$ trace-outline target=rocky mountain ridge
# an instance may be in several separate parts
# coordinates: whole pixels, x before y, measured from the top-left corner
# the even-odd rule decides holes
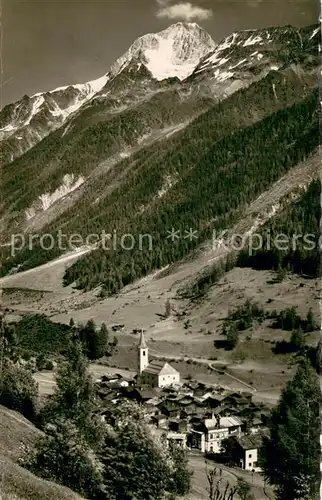
[[[317,26],[298,29],[291,26],[253,30],[246,30],[233,33],[218,44],[213,41],[209,34],[195,23],[177,23],[158,33],[145,35],[137,39],[125,54],[118,59],[104,76],[84,84],[69,85],[46,92],[38,93],[30,97],[25,96],[20,100],[4,107],[0,112],[0,133],[1,149],[0,158],[1,164],[9,163],[32,147],[53,131],[65,124],[91,103],[93,99],[113,99],[115,90],[119,90],[120,84],[128,94],[132,92],[129,86],[134,78],[148,80],[148,85],[159,89],[171,82],[181,83],[182,87],[194,91],[201,85],[204,93],[216,99],[227,96],[255,79],[259,79],[272,70],[277,70],[292,62],[304,62],[313,66],[318,55],[316,42],[321,29]]]

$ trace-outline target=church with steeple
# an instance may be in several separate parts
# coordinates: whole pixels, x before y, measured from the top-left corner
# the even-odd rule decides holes
[[[138,347],[138,368],[137,379],[141,385],[146,385],[150,387],[156,387],[161,388],[180,383],[180,373],[169,364],[167,362],[156,360],[149,362],[148,347],[144,337],[143,331],[141,331],[140,339]]]

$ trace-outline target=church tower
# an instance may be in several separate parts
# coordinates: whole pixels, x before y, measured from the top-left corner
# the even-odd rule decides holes
[[[144,337],[143,330],[141,330],[140,341],[138,347],[138,375],[140,375],[146,367],[147,367],[149,363],[148,358],[148,348]]]

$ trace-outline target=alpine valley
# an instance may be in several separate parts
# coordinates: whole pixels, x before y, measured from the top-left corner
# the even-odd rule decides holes
[[[315,154],[319,142],[317,109],[320,30],[318,26],[296,29],[290,26],[236,32],[217,45],[206,32],[195,23],[177,23],[164,31],[140,37],[103,77],[87,83],[68,86],[28,97],[5,107],[0,114],[0,124],[2,164],[1,244],[8,245],[12,233],[36,234],[49,233],[56,239],[57,231],[63,228],[65,235],[79,233],[85,240],[87,235],[102,233],[132,234],[135,239],[148,232],[153,240],[153,249],[127,251],[94,249],[67,270],[64,279],[66,284],[76,282],[79,287],[87,289],[103,285],[109,293],[115,293],[126,284],[188,256],[192,250],[210,238],[214,230],[226,229],[236,223],[254,200],[295,167]],[[59,257],[63,250],[57,244],[50,251],[42,250],[33,239],[32,249],[28,244],[12,257],[6,255],[9,247],[3,246],[1,274],[25,270]],[[166,237],[172,227],[183,232],[192,228],[199,236],[174,243]]]
[[[309,359],[316,368],[322,347],[319,343],[320,253],[320,175],[319,90],[321,29],[319,25],[304,27],[283,26],[234,32],[218,44],[198,24],[180,22],[159,33],[142,36],[100,78],[26,96],[0,110],[0,283],[3,309],[15,328],[12,342],[27,363],[42,357],[32,375],[39,384],[39,395],[45,398],[54,391],[56,373],[65,374],[67,408],[77,392],[79,361],[66,371],[55,370],[67,352],[67,341],[80,332],[82,341],[113,332],[113,340],[91,358],[89,370],[102,384],[99,388],[104,420],[107,406],[118,400],[115,395],[129,389],[138,370],[138,345],[146,363],[154,363],[151,377],[168,362],[188,388],[184,396],[169,393],[164,407],[174,421],[173,404],[184,404],[185,417],[193,426],[202,414],[209,423],[215,415],[233,420],[240,417],[249,429],[251,419],[267,431],[265,418],[296,371],[297,359]],[[6,481],[1,482],[0,493],[19,500],[75,498],[70,490],[61,490],[21,468],[17,461],[24,435],[29,446],[36,427],[0,406],[1,463],[6,464]],[[297,412],[311,412],[301,386],[296,393],[289,385],[288,403],[280,406],[307,453],[311,453],[311,424],[297,426]],[[273,491],[258,472],[255,458],[256,472],[232,470],[226,474],[232,480],[243,478],[250,484],[255,499],[273,498]],[[203,455],[190,455],[189,462],[195,473],[189,500],[208,499]],[[308,459],[298,459],[298,448],[283,422],[280,441],[287,444],[299,481]],[[132,439],[123,438],[117,448],[127,468],[134,454],[125,450]],[[108,480],[114,477],[113,447],[109,445],[104,464],[108,464]],[[149,390],[147,409],[150,417],[158,404]],[[42,472],[39,476],[72,487],[70,482]],[[152,495],[106,496],[94,498],[157,498]],[[71,456],[76,477],[83,475],[78,461]],[[203,410],[216,397],[209,418]],[[289,472],[282,456],[278,458],[281,471]],[[65,476],[65,461],[59,460],[59,473]],[[154,483],[138,470],[141,482]],[[88,499],[87,489],[72,488]],[[111,373],[120,378],[113,387]],[[0,341],[1,352],[9,347]],[[66,449],[63,437],[58,448]],[[246,404],[240,393],[247,391]],[[283,235],[278,245],[271,244]],[[48,446],[45,457],[52,456]]]

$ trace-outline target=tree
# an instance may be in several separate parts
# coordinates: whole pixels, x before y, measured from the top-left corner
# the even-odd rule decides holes
[[[180,496],[185,496],[189,493],[191,485],[191,479],[192,473],[189,471],[187,454],[183,448],[175,443],[170,445],[170,453],[174,464],[174,468],[173,472],[171,476],[171,484],[170,486],[171,492],[176,494]]]
[[[90,442],[96,442],[99,438],[99,428],[97,420],[93,416],[96,405],[94,389],[93,383],[90,375],[87,371],[88,363],[83,353],[81,343],[75,339],[70,341],[67,354],[67,360],[59,366],[56,378],[56,382],[57,386],[55,392],[41,412],[43,424],[49,422],[54,422],[58,418],[63,418],[74,423]]]
[[[314,319],[314,317],[311,307],[307,314],[306,323],[306,332],[310,332],[315,330],[319,328]]]
[[[5,314],[0,309],[0,349],[1,359],[10,359],[14,362],[18,360],[17,338],[16,337],[15,330],[13,326],[7,323]]]
[[[315,358],[316,370],[318,375],[322,375],[322,338],[318,343],[315,353]]]
[[[103,496],[103,480],[101,472],[101,465],[86,441],[80,434],[76,426],[70,422],[63,419],[58,419],[57,423],[46,426],[46,434],[36,444],[35,450],[28,454],[28,456],[20,461],[20,464],[24,466],[42,478],[49,480],[53,480],[89,498],[96,499],[107,498]]]
[[[208,500],[233,500],[236,492],[236,487],[231,487],[228,481],[224,479],[222,469],[215,468],[208,470],[206,464],[206,474],[208,485]]]
[[[280,283],[284,281],[287,272],[285,268],[281,267],[281,265],[279,265],[277,270],[276,273],[276,282]]]
[[[253,500],[254,498],[254,496],[251,491],[251,486],[245,481],[241,478],[238,478],[236,492],[240,498],[240,500]]]
[[[106,355],[111,355],[115,349],[117,345],[117,341],[114,336],[113,342],[109,342],[109,333],[105,323],[102,323],[100,330],[97,328],[95,323],[92,318],[84,326],[80,326],[78,331],[78,335],[83,345],[86,356],[91,360],[95,360],[100,358]]]
[[[169,299],[167,299],[165,305],[165,318],[166,318],[170,317],[171,313],[171,304]]]
[[[301,327],[297,328],[298,329],[293,330],[291,337],[290,342],[295,348],[299,350],[303,348],[305,345],[305,338],[303,330]]]
[[[238,329],[235,322],[231,323],[226,334],[227,341],[230,347],[230,349],[234,349],[236,346],[237,345],[239,336]]]
[[[113,351],[117,348],[118,344],[118,340],[116,336],[113,337],[112,345],[112,349]]]
[[[265,474],[270,483],[276,486],[278,500],[299,499],[315,499],[319,489],[320,463],[320,447],[319,443],[320,429],[320,421],[319,414],[321,395],[318,380],[307,359],[302,359],[293,380],[289,382],[283,391],[278,405],[272,412],[270,424],[270,437],[263,440],[262,461]]]
[[[12,363],[10,360],[5,360],[2,368],[0,394],[0,404],[17,411],[24,415],[27,419],[35,421],[38,409],[38,387],[32,376],[31,371],[17,364]]]
[[[90,360],[94,360],[98,359],[102,357],[107,353],[108,341],[109,334],[106,325],[103,323],[100,329],[98,331],[94,325],[94,329],[89,329],[87,335],[86,341],[87,347],[87,355]]]
[[[124,425],[121,425],[111,433],[106,439],[101,458],[104,466],[103,473],[107,496],[111,500],[131,500],[135,498],[149,500],[161,500],[165,494],[171,475],[171,471],[161,449],[154,443],[145,426],[134,422],[128,422]]]

